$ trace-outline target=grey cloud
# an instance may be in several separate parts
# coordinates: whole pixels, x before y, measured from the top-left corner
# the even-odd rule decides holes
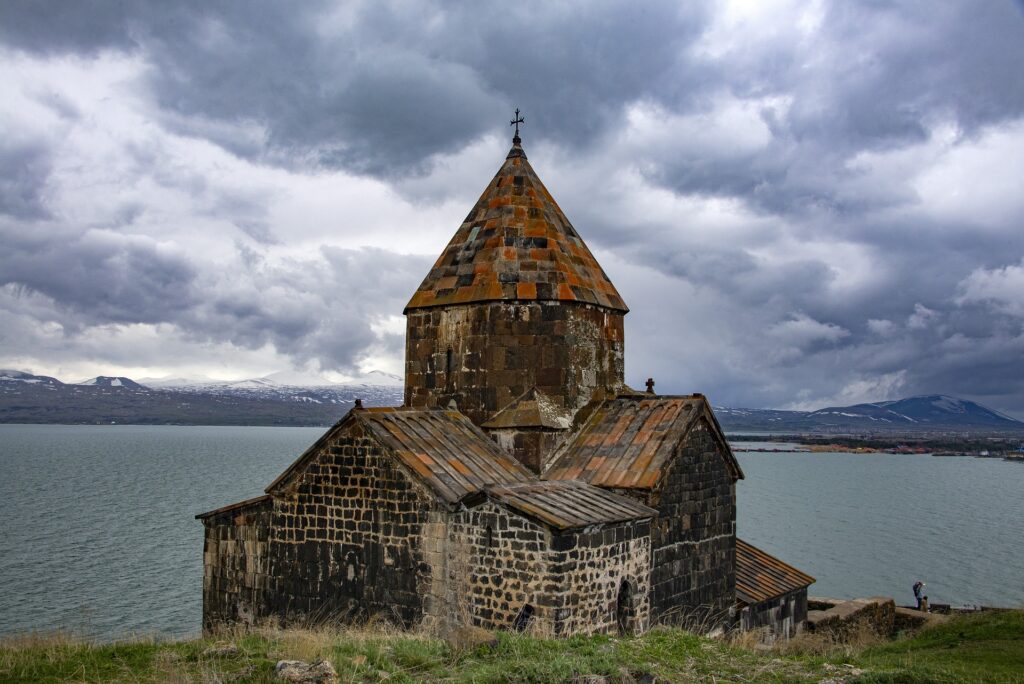
[[[60,230],[28,236],[19,235],[20,226],[6,225],[0,232],[5,249],[0,254],[0,288],[6,288],[7,297],[21,293],[43,295],[52,305],[34,304],[25,311],[41,320],[60,322],[72,346],[74,337],[92,326],[136,323],[176,325],[186,340],[224,342],[255,350],[269,344],[300,366],[313,361],[326,370],[352,371],[380,340],[371,327],[383,314],[399,312],[431,261],[423,257],[398,255],[384,250],[324,248],[321,257],[268,266],[259,251],[249,246],[240,246],[240,268],[225,263],[222,271],[196,265],[184,253],[169,251],[149,239],[96,231],[78,235]],[[384,335],[384,344],[394,348],[396,335]]]
[[[148,240],[95,232],[78,235],[57,231],[48,235],[22,235],[20,226],[1,228],[5,248],[0,256],[0,285],[14,284],[48,296],[64,308],[74,312],[74,321],[88,325],[115,323],[155,323],[163,321],[192,305],[195,295],[192,287],[196,273],[182,254],[167,252]]]
[[[42,141],[17,141],[8,136],[0,136],[0,169],[4,169],[0,177],[0,214],[6,214],[17,219],[42,219],[48,216],[49,212],[45,205],[44,188],[52,167],[52,156],[50,148]]]
[[[531,134],[573,144],[589,143],[620,122],[622,103],[633,99],[666,97],[684,102],[702,76],[680,56],[697,36],[708,18],[701,5],[661,2],[632,7],[614,4],[585,10],[543,3],[515,6],[400,6],[377,2],[337,7],[323,3],[286,6],[275,3],[140,3],[129,5],[113,2],[65,6],[51,13],[24,2],[7,5],[0,16],[3,42],[33,52],[120,50],[142,53],[154,66],[150,83],[155,100],[163,110],[183,116],[175,121],[182,129],[204,134],[238,153],[252,152],[252,140],[240,141],[229,128],[201,124],[202,119],[237,124],[253,120],[267,130],[262,159],[294,163],[313,162],[387,176],[416,172],[430,154],[456,150],[486,131],[502,130],[511,104],[527,110]],[[332,13],[349,10],[352,21],[332,27]]]
[[[792,26],[771,26],[716,58],[694,49],[714,20],[715,5],[703,3],[448,5],[222,3],[4,3],[0,6],[0,39],[7,47],[40,55],[128,51],[149,65],[143,85],[155,119],[172,131],[213,141],[241,157],[288,167],[339,167],[389,180],[429,172],[431,155],[458,152],[487,132],[507,135],[507,110],[518,105],[526,112],[525,139],[607,169],[635,167],[648,183],[678,194],[734,199],[757,214],[765,229],[757,246],[770,247],[791,239],[852,244],[863,250],[875,272],[845,290],[824,258],[783,264],[752,256],[750,245],[694,240],[692,234],[712,229],[681,215],[671,226],[623,214],[622,204],[594,202],[607,177],[560,200],[587,240],[668,284],[631,299],[629,365],[658,375],[659,389],[708,392],[716,402],[778,406],[802,397],[831,397],[852,383],[911,392],[961,393],[1024,413],[1021,321],[985,301],[957,301],[969,274],[1019,263],[1024,247],[1019,222],[921,217],[908,177],[871,180],[849,164],[858,154],[898,150],[927,141],[937,121],[955,125],[960,144],[969,144],[990,128],[1024,117],[1024,21],[1019,3],[827,3],[818,33],[798,40]],[[29,226],[47,221],[45,194],[52,150],[41,145],[4,148],[3,168],[20,170],[0,180],[0,206],[18,227],[4,234],[3,281],[50,295],[76,324],[166,321],[179,326],[196,340],[228,341],[251,349],[271,344],[300,363],[350,369],[369,348],[400,356],[401,335],[372,333],[369,326],[383,314],[398,313],[431,261],[382,251],[326,249],[307,260],[269,266],[261,250],[276,241],[260,196],[218,191],[200,173],[161,167],[158,152],[142,143],[134,152],[137,167],[196,199],[199,214],[230,220],[256,244],[239,244],[239,273],[209,273],[187,258],[130,239],[103,244],[48,223],[37,228],[56,236],[50,243],[31,237]],[[726,136],[718,147],[682,137],[650,150],[621,139],[627,109],[648,103],[672,116],[708,115],[719,96],[759,105],[768,136],[765,144],[742,147]],[[795,353],[772,356],[767,331],[802,316],[847,334],[786,347]],[[144,209],[135,205],[111,220],[111,230],[130,225]],[[907,324],[918,304],[935,313],[916,328]],[[49,106],[66,118],[76,116],[56,95]]]
[[[846,192],[855,175],[845,164],[860,151],[889,150],[925,141],[934,122],[951,118],[968,138],[985,126],[1024,116],[1024,74],[1014,66],[1024,62],[1024,14],[1011,3],[915,3],[830,3],[819,35],[813,40],[755,45],[727,56],[717,66],[720,87],[741,98],[783,96],[793,99],[788,111],[765,113],[774,138],[764,150],[750,155],[695,158],[670,150],[647,171],[652,179],[679,192],[743,197],[767,214],[798,214],[825,209],[839,216],[862,214],[866,209],[879,208],[895,199],[882,199],[898,188],[877,188],[875,197],[859,198]]]

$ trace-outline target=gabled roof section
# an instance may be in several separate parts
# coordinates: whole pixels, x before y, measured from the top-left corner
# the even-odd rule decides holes
[[[548,479],[579,479],[601,487],[650,490],[656,487],[677,451],[677,446],[683,442],[691,429],[703,419],[707,421],[727,460],[727,464],[735,479],[742,479],[743,473],[724,437],[707,400],[701,395],[677,396],[662,396],[646,394],[630,394],[606,401],[596,407],[577,435],[557,454],[544,476]]]
[[[496,300],[523,301],[547,300],[585,302],[625,313],[628,309],[610,280],[530,165],[520,145],[516,142],[498,171],[404,310]]]
[[[792,591],[804,588],[815,582],[815,578],[789,565],[758,548],[738,538],[736,542],[736,591],[738,600],[749,605],[782,596]]]
[[[657,517],[657,511],[631,499],[579,481],[562,480],[558,481],[536,481],[528,483],[490,487],[486,491],[490,497],[528,516],[559,530],[574,529],[596,524],[612,523]]]
[[[465,416],[457,411],[412,408],[384,408],[353,409],[333,428],[326,433],[268,487],[267,492],[279,490],[315,455],[354,423],[363,426],[376,440],[395,454],[398,459],[446,502],[453,505],[466,496],[483,490],[486,485],[512,484],[536,479],[519,462],[504,452]]]
[[[238,513],[253,509],[253,510],[270,502],[271,498],[268,494],[258,496],[231,504],[203,513],[197,514],[195,518],[201,520],[228,513]]]
[[[501,410],[480,427],[488,429],[519,428],[539,428],[557,430],[569,429],[572,422],[572,414],[549,397],[534,387],[523,394]]]

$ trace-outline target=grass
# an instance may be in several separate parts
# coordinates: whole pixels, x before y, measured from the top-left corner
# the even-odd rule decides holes
[[[865,682],[1024,682],[1024,610],[1001,612],[989,612],[959,617],[946,624],[922,631],[912,638],[879,645],[865,650],[856,659],[859,665],[873,672]]]
[[[756,646],[756,638],[709,639],[676,629],[656,629],[638,638],[584,637],[556,640],[500,632],[491,640],[451,643],[422,634],[390,631],[386,628],[294,630],[268,629],[179,642],[143,639],[111,644],[94,644],[62,634],[32,635],[0,641],[0,682],[272,682],[274,666],[279,659],[315,660],[324,657],[333,663],[342,682],[569,682],[587,675],[605,676],[610,682],[635,682],[650,674],[659,681],[774,682],[818,682],[824,679],[847,682],[1024,682],[1024,610],[955,618],[946,624],[889,643],[869,638],[852,644],[830,644],[810,634],[769,650]]]

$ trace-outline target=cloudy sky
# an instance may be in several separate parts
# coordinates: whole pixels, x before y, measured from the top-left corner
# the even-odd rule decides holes
[[[498,167],[510,143],[509,118],[517,105],[526,113],[523,141],[531,162],[627,300],[627,381],[637,387],[654,375],[659,392],[703,392],[719,405],[806,408],[935,392],[971,398],[1024,419],[1024,5],[1009,0],[889,2],[447,2],[44,2],[5,0],[0,12],[0,365],[75,380],[93,375],[247,377],[293,369],[350,377],[374,369],[401,372],[405,303]]]

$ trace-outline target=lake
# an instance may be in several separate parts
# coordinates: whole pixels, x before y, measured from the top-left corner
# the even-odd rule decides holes
[[[0,635],[36,630],[69,629],[106,639],[141,633],[185,638],[200,629],[202,578],[202,526],[193,515],[258,493],[323,432],[318,428],[0,425]],[[925,580],[932,603],[1024,605],[1024,537],[1020,530],[1024,466],[999,460],[882,454],[737,453],[747,478],[738,485],[738,535],[818,578],[811,594],[847,597],[887,594],[911,603],[910,585],[918,578]]]

